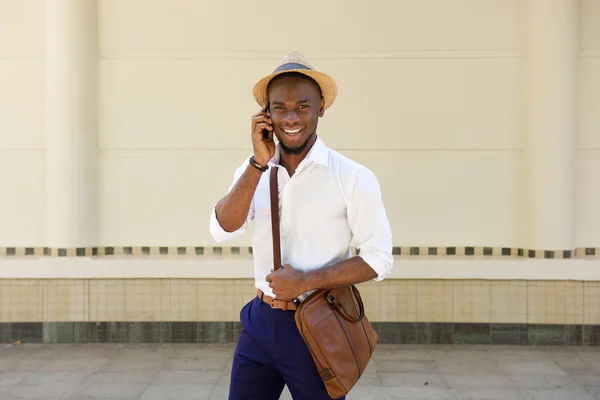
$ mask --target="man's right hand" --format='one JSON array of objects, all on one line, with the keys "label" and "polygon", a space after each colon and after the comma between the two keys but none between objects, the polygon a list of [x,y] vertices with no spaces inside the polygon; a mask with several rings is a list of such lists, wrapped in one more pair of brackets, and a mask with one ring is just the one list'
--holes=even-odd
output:
[{"label": "man's right hand", "polygon": [[254,158],[256,162],[265,167],[275,154],[275,143],[273,139],[273,131],[272,122],[269,113],[266,112],[267,106],[265,105],[259,113],[255,114],[252,118],[252,141],[254,152]]}]

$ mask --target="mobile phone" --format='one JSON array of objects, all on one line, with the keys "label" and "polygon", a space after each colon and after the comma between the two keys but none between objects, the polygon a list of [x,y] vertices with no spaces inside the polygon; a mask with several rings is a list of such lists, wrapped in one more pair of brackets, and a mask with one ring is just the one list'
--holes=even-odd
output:
[{"label": "mobile phone", "polygon": [[[263,138],[265,139],[269,139],[269,131],[265,129],[264,131],[263,129]],[[267,102],[266,105],[266,112],[269,113],[270,113],[270,102]]]}]

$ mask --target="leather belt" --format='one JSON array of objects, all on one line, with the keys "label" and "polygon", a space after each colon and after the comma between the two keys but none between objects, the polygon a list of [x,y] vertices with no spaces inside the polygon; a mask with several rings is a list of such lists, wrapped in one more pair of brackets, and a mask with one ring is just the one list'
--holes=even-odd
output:
[{"label": "leather belt", "polygon": [[267,304],[273,308],[280,309],[284,311],[295,311],[297,307],[296,305],[297,301],[288,300],[290,301],[281,300],[271,297],[265,294],[258,288],[257,294],[260,299]]}]

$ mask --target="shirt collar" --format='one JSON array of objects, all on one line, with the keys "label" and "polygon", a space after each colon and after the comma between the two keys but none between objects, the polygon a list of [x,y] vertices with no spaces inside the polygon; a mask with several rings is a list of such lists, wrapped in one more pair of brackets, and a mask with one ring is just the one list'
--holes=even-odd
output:
[{"label": "shirt collar", "polygon": [[[329,149],[321,139],[318,135],[315,142],[309,151],[305,158],[306,159],[316,163],[327,167],[329,159]],[[275,153],[269,164],[276,166],[280,165],[279,164],[281,148],[279,142],[276,147]]]}]

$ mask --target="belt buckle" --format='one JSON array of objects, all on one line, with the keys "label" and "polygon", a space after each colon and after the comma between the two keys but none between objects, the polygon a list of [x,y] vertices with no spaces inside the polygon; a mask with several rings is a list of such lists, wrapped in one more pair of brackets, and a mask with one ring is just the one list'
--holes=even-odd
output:
[{"label": "belt buckle", "polygon": [[272,308],[278,308],[275,306],[275,302],[277,300],[273,297],[268,296],[268,301],[265,302]]}]

